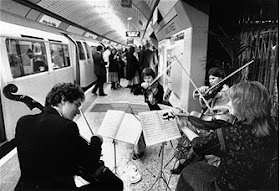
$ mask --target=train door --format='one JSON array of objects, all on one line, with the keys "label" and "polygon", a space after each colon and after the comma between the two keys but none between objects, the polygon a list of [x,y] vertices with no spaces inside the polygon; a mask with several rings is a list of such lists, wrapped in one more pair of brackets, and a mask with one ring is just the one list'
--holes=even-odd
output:
[{"label": "train door", "polygon": [[94,63],[92,55],[91,49],[88,44],[87,42],[83,41],[83,45],[85,49],[86,55],[86,65],[85,76],[87,76],[87,78],[85,79],[87,86],[92,85],[93,83],[96,79],[94,72]]},{"label": "train door", "polygon": [[79,62],[80,80],[80,85],[82,88],[86,88],[91,85],[94,81],[93,79],[94,73],[92,57],[90,53],[88,45],[84,42],[80,41],[76,41],[79,51]]}]

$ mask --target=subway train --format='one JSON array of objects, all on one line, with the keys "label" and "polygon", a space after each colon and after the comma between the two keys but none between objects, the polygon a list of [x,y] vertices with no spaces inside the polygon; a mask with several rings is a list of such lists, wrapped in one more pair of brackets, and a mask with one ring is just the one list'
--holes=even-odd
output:
[{"label": "subway train", "polygon": [[17,120],[23,115],[40,112],[37,108],[30,110],[24,103],[9,99],[4,90],[8,90],[11,97],[16,96],[20,98],[27,95],[43,105],[46,94],[52,88],[54,84],[61,82],[74,82],[78,84],[84,89],[86,89],[93,85],[96,80],[94,72],[94,62],[92,56],[92,51],[95,51],[98,45],[104,46],[101,42],[82,36],[76,35],[32,21],[11,14],[1,10],[1,19],[0,23],[1,27],[0,41],[1,51],[1,67],[0,65],[1,81],[0,85],[1,91],[1,108],[0,144],[13,139],[15,134],[14,132]]}]

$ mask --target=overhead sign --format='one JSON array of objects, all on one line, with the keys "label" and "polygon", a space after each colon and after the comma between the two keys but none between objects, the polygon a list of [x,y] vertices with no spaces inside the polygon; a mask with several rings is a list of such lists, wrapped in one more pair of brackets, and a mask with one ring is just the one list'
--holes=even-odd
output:
[{"label": "overhead sign", "polygon": [[60,25],[61,21],[58,20],[47,15],[43,15],[39,21],[41,23],[54,27],[58,27]]},{"label": "overhead sign", "polygon": [[126,31],[126,37],[140,37],[140,31]]}]

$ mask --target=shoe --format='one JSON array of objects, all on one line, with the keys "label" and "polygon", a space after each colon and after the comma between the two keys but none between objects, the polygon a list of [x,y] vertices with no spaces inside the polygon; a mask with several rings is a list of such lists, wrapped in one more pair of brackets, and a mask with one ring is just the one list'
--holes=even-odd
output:
[{"label": "shoe", "polygon": [[107,94],[103,93],[103,94],[98,95],[100,96],[107,96]]}]

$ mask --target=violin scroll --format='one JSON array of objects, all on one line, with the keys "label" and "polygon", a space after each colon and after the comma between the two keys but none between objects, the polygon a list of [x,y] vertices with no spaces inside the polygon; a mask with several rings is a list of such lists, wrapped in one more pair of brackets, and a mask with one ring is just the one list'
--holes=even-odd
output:
[{"label": "violin scroll", "polygon": [[18,91],[18,87],[16,85],[12,84],[9,84],[3,88],[3,92],[5,96],[9,99],[16,101],[19,101],[24,103],[28,106],[30,110],[34,110],[32,109],[37,108],[42,111],[44,107],[38,102],[36,101],[32,98],[26,95],[14,94]]}]

